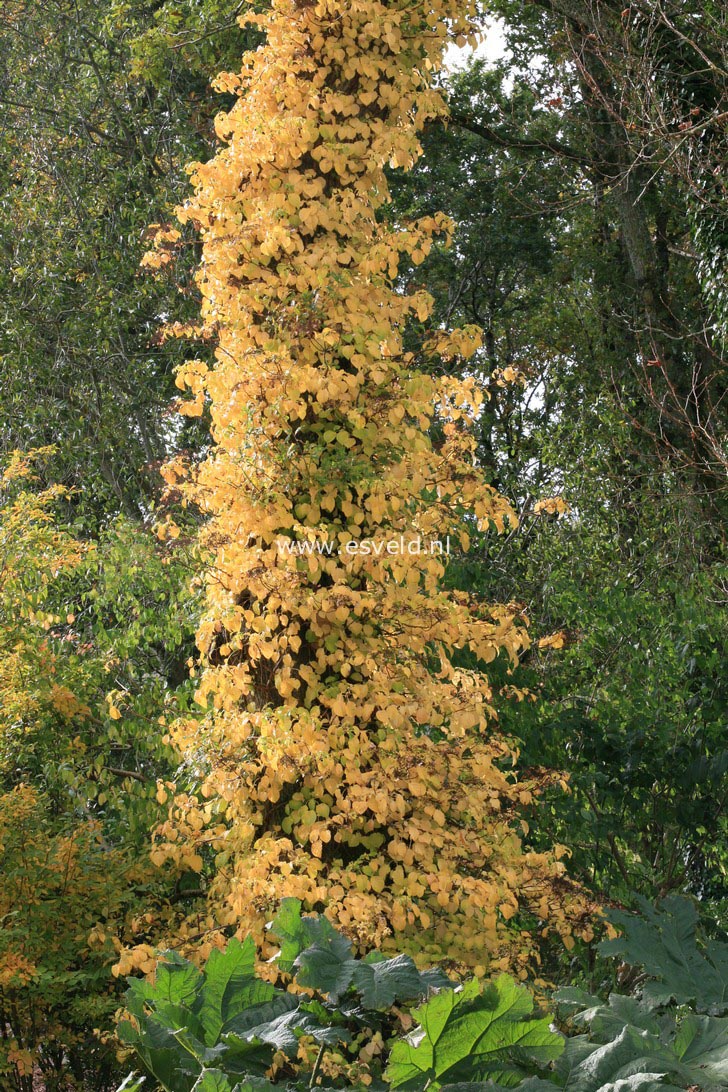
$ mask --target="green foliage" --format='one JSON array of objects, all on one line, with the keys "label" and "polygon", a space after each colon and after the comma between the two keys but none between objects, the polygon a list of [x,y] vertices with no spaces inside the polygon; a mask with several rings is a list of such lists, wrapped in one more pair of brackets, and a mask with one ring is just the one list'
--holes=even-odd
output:
[{"label": "green foliage", "polygon": [[602,954],[620,956],[633,965],[645,968],[633,996],[611,993],[606,1004],[574,986],[558,990],[554,997],[574,1025],[589,1027],[591,1052],[579,1063],[577,1054],[587,1048],[578,1038],[568,1041],[563,1064],[578,1060],[562,1087],[586,1092],[590,1086],[578,1076],[581,1068],[612,1072],[611,1080],[640,1072],[664,1075],[666,1083],[657,1087],[699,1087],[705,1090],[721,1090],[728,1080],[728,1001],[725,972],[728,944],[713,940],[698,948],[696,938],[697,913],[690,901],[672,896],[657,909],[640,899],[644,918],[612,911],[611,921],[624,931],[621,937],[601,944]]},{"label": "green foliage", "polygon": [[551,1030],[549,1017],[530,1018],[533,1008],[533,1000],[526,989],[516,984],[509,976],[504,975],[482,986],[475,978],[457,990],[444,990],[412,1013],[423,1031],[393,1044],[386,1074],[392,1086],[418,1090],[432,1085],[446,1087],[458,1086],[469,1082],[492,1079],[511,1086],[525,1068],[543,1068],[562,1053],[564,1042]]},{"label": "green foliage", "polygon": [[[360,960],[353,957],[351,943],[323,917],[301,916],[299,901],[287,898],[270,930],[283,943],[274,963],[279,975],[292,976],[295,993],[259,978],[253,941],[230,941],[225,951],[212,953],[203,972],[173,953],[167,953],[158,967],[154,983],[132,979],[126,997],[130,1017],[119,1026],[121,1041],[135,1048],[138,1058],[163,1088],[176,1092],[213,1088],[263,1088],[278,1054],[285,1059],[280,1075],[289,1087],[306,1088],[327,1073],[326,1050],[340,1057],[343,1050],[348,1060],[347,1083],[362,1077],[409,1090],[461,1080],[477,1080],[490,1073],[515,1077],[558,1056],[563,1046],[560,1037],[549,1030],[549,1018],[528,1019],[534,1005],[528,993],[505,974],[484,988],[474,979],[455,991],[440,970],[419,972],[409,957],[386,958],[375,952]],[[386,1070],[381,1062],[357,1069],[357,1054],[383,1032],[394,1032],[401,1008],[428,996],[428,1000],[410,1014],[421,1028],[390,1045]],[[302,1060],[301,1045],[307,1039],[318,1049]]]},{"label": "green foliage", "polygon": [[[593,1089],[612,1088],[616,1082],[631,1077],[646,1084],[651,1080],[660,1088],[686,1088],[697,1084],[706,1091],[723,1089],[728,1075],[728,1021],[685,1013],[678,1024],[674,1015],[657,1015],[649,1007],[638,1005],[633,999],[611,996],[609,1007],[598,1005],[573,1013],[574,1024],[589,1024],[591,1042],[576,1037],[568,1039],[563,1059],[555,1069],[562,1087],[570,1092],[589,1092]],[[575,1007],[580,1003],[589,1006],[589,996],[578,997],[578,991],[566,992],[565,1002],[571,998]]]},{"label": "green foliage", "polygon": [[728,943],[716,939],[698,948],[696,937],[698,915],[694,904],[685,898],[673,896],[664,900],[656,911],[644,897],[637,899],[642,917],[611,911],[609,916],[612,923],[623,931],[622,935],[601,945],[602,954],[621,957],[627,964],[639,964],[652,979],[642,989],[643,998],[654,1006],[663,1005],[673,1000],[679,1005],[692,1005],[697,1011],[719,1015],[728,1012]]},{"label": "green foliage", "polygon": [[[350,943],[324,918],[302,917],[297,900],[286,900],[271,929],[283,944],[273,963],[279,976],[277,985],[258,977],[253,942],[230,941],[225,952],[213,952],[203,972],[170,952],[158,966],[155,982],[132,980],[126,996],[130,1017],[120,1026],[120,1038],[133,1048],[148,1072],[168,1092],[242,1092],[247,1089],[338,1087],[400,1088],[405,1092],[441,1089],[445,1092],[494,1092],[514,1088],[524,1092],[673,1092],[690,1087],[716,1092],[728,1082],[728,1019],[720,1015],[700,1015],[685,1004],[687,994],[696,995],[696,982],[685,988],[686,966],[697,972],[700,958],[711,973],[725,960],[725,945],[709,941],[699,955],[695,935],[696,916],[686,900],[671,898],[658,911],[644,904],[645,919],[629,914],[613,914],[624,935],[603,945],[604,955],[623,955],[650,970],[632,995],[612,993],[606,1003],[578,988],[559,989],[554,996],[566,1038],[555,1031],[548,1015],[534,1015],[534,1001],[527,990],[505,975],[483,983],[473,979],[456,987],[437,972],[418,972],[401,958],[385,960],[374,952],[364,960],[352,960]],[[386,1037],[378,1065],[329,1068],[326,1058],[347,1056],[352,1064],[359,1049],[382,1031]],[[362,967],[374,966],[387,983],[386,995],[369,998],[358,977]],[[699,1005],[715,1000],[709,974]],[[725,1013],[728,1003],[724,999],[713,1011]],[[315,1047],[310,1054],[301,1048],[307,1040]],[[419,997],[427,1000],[412,1009],[408,1005]],[[401,1024],[417,1025],[405,1035]]]},{"label": "green foliage", "polygon": [[[625,373],[625,362],[638,350],[624,330],[625,273],[613,230],[600,232],[580,174],[577,135],[585,124],[576,107],[569,113],[572,159],[559,125],[570,100],[550,91],[557,76],[556,48],[523,5],[508,11],[510,39],[523,28],[523,65],[538,39],[553,69],[533,65],[506,85],[503,68],[477,63],[451,80],[451,105],[457,123],[444,132],[429,130],[424,166],[393,182],[396,202],[409,212],[426,212],[435,200],[456,219],[455,244],[450,252],[436,251],[408,277],[432,290],[440,304],[439,318],[484,324],[485,347],[470,364],[491,395],[480,419],[480,457],[494,483],[512,499],[521,524],[504,542],[473,535],[469,551],[451,564],[451,581],[487,600],[524,602],[535,642],[515,673],[504,662],[500,676],[504,697],[513,683],[536,699],[502,705],[503,728],[522,742],[525,764],[565,770],[572,792],[553,792],[548,807],[531,813],[531,836],[539,847],[562,841],[572,852],[570,868],[596,890],[626,900],[634,889],[656,894],[682,889],[699,895],[718,917],[726,894],[726,801],[728,762],[725,740],[726,686],[722,651],[728,636],[724,606],[725,556],[711,503],[704,503],[683,464],[656,455],[651,430],[655,423],[640,391],[637,374]],[[561,517],[535,513],[537,501],[561,495],[572,510]],[[619,277],[620,309],[605,305],[606,285]],[[538,649],[538,639],[562,632],[562,647]]]},{"label": "green foliage", "polygon": [[[573,791],[553,793],[548,806],[531,814],[531,836],[539,848],[556,839],[572,850],[570,869],[607,897],[628,900],[633,889],[656,895],[683,889],[699,896],[708,914],[724,915],[728,862],[725,849],[728,758],[725,743],[725,554],[720,514],[726,493],[720,450],[698,452],[678,405],[690,405],[689,377],[700,373],[705,381],[702,415],[723,431],[725,408],[710,331],[719,317],[724,187],[696,185],[688,190],[678,161],[719,178],[720,140],[706,109],[720,97],[725,78],[715,64],[722,31],[712,12],[703,22],[672,3],[618,22],[611,7],[551,0],[537,5],[498,0],[493,6],[511,54],[492,65],[479,59],[447,80],[453,118],[447,128],[429,127],[422,163],[402,179],[392,178],[395,216],[442,208],[455,219],[455,241],[451,251],[434,250],[421,266],[403,272],[403,284],[434,292],[438,321],[481,322],[485,347],[468,365],[491,395],[481,416],[480,457],[494,483],[512,499],[522,522],[505,542],[474,537],[469,551],[450,566],[454,583],[491,601],[518,600],[530,615],[534,645],[516,672],[502,664],[504,695],[513,684],[536,699],[502,706],[502,726],[522,743],[525,764],[564,769]],[[685,130],[685,144],[672,150],[657,97],[670,94],[678,117],[699,106],[710,138]],[[561,517],[534,514],[537,501],[563,495],[572,512]],[[713,61],[698,75],[688,59],[696,42]],[[620,162],[633,189],[625,200],[613,174]],[[557,631],[564,634],[562,647],[539,650],[537,641]],[[696,275],[699,261],[713,284],[708,300]],[[651,298],[668,302],[670,315],[651,313]],[[648,145],[651,167],[643,179],[639,151]],[[672,357],[671,394],[660,365]],[[610,99],[617,87],[630,88],[629,101]],[[643,279],[634,277],[633,261],[646,260]],[[671,62],[654,64],[658,48]],[[602,128],[605,109],[616,125]],[[643,92],[651,109],[636,108]]]},{"label": "green foliage", "polygon": [[187,706],[192,694],[185,663],[193,648],[194,604],[186,589],[189,562],[181,549],[169,552],[150,534],[119,520],[69,571],[39,578],[33,589],[25,587],[26,602],[34,604],[33,618],[22,619],[24,664],[39,671],[34,684],[27,688],[25,707],[3,721],[0,737],[0,776],[8,786],[21,782],[34,785],[50,797],[59,815],[71,806],[102,818],[108,833],[142,849],[157,815],[156,779],[171,773],[170,751],[164,742],[159,719]]},{"label": "green foliage", "polygon": [[726,684],[721,651],[726,639],[726,617],[720,601],[725,568],[720,561],[697,568],[707,533],[676,503],[664,517],[652,502],[616,513],[611,504],[592,500],[569,480],[564,491],[577,512],[559,521],[526,520],[522,554],[516,544],[510,560],[526,571],[521,586],[530,590],[535,605],[534,637],[558,631],[564,635],[563,649],[533,649],[519,677],[540,700],[505,712],[507,726],[525,741],[525,761],[565,768],[570,778],[571,794],[555,796],[540,821],[572,848],[574,865],[593,887],[626,900],[635,889],[660,893],[681,889],[700,894],[719,917],[725,893],[725,801],[728,758],[725,743]]},{"label": "green foliage", "polygon": [[109,1028],[118,1003],[109,973],[109,950],[88,940],[101,921],[123,921],[135,903],[134,887],[141,871],[121,848],[105,843],[102,825],[94,819],[72,814],[54,817],[52,802],[29,786],[22,785],[0,795],[0,1017],[4,1032],[0,1045],[0,1087],[10,1090],[31,1090],[34,1068],[52,1088],[54,1080],[78,1059],[85,1059],[84,1069],[93,1073],[99,1090],[110,1086],[114,1073],[113,1051],[92,1032],[94,1027]]},{"label": "green foliage", "polygon": [[185,590],[188,573],[183,548],[163,548],[152,535],[119,520],[95,543],[82,542],[62,519],[65,492],[61,487],[39,488],[50,452],[15,455],[0,482],[0,761],[0,921],[0,1084],[14,1092],[30,1092],[39,1073],[48,1088],[107,1090],[115,1080],[115,1055],[107,1040],[120,992],[110,970],[122,937],[128,944],[145,931],[176,894],[151,864],[147,850],[149,828],[158,820],[157,779],[171,775],[170,757],[158,721],[163,712],[187,706],[189,683],[180,683],[194,628],[194,604]]},{"label": "green foliage", "polygon": [[0,405],[0,452],[54,443],[51,478],[79,488],[68,501],[92,529],[120,511],[137,520],[149,514],[150,501],[159,491],[158,464],[173,450],[200,442],[196,426],[173,424],[168,409],[175,395],[174,370],[183,357],[178,342],[161,343],[156,334],[163,314],[183,321],[196,311],[188,273],[195,257],[192,243],[181,246],[175,275],[156,280],[140,273],[139,262],[148,244],[150,223],[166,222],[187,188],[186,162],[205,157],[214,139],[212,118],[224,101],[209,94],[209,79],[242,52],[247,37],[236,25],[234,2],[149,3],[144,0],[118,0],[100,5],[88,0],[9,0],[0,13],[4,49],[0,62]]}]

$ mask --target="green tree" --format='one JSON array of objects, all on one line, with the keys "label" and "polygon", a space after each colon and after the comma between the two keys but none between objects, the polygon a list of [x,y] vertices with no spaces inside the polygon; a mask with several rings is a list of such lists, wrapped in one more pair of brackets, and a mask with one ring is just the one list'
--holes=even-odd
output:
[{"label": "green tree", "polygon": [[61,520],[65,487],[41,488],[37,479],[48,451],[13,457],[0,486],[0,947],[0,1082],[3,1088],[31,1092],[41,1075],[46,1089],[104,1089],[114,1082],[114,1051],[107,1041],[119,993],[111,969],[121,941],[142,940],[155,921],[171,912],[177,891],[156,872],[146,852],[149,828],[158,820],[157,779],[171,775],[171,758],[159,721],[187,707],[189,686],[184,669],[194,626],[194,607],[185,590],[188,575],[182,548],[161,547],[152,537],[119,523],[97,543],[82,542]]},{"label": "green tree", "polygon": [[[682,450],[654,442],[660,419],[639,378],[638,293],[630,275],[616,206],[596,198],[588,113],[577,89],[568,86],[567,42],[553,32],[554,21],[532,8],[501,8],[514,58],[492,68],[478,61],[448,81],[453,124],[428,128],[424,162],[403,179],[392,176],[395,215],[428,211],[434,199],[457,223],[453,248],[434,251],[423,265],[404,274],[403,287],[426,286],[437,300],[436,321],[482,322],[486,342],[467,366],[491,396],[480,417],[482,463],[522,517],[520,527],[500,543],[477,538],[450,571],[458,585],[491,598],[520,600],[531,619],[533,636],[547,640],[524,655],[519,673],[499,675],[503,689],[529,687],[537,700],[503,707],[502,722],[523,744],[526,764],[561,768],[570,774],[573,792],[552,797],[549,835],[572,846],[576,870],[607,896],[628,899],[632,890],[689,890],[720,907],[725,898],[726,696],[719,663],[725,636],[725,566],[717,517],[722,501],[710,468]],[[690,236],[690,204],[674,202],[680,183],[667,164],[652,188],[650,209],[640,210],[655,233],[654,211],[662,205],[675,233]],[[670,274],[675,294],[704,317],[708,307],[686,256],[670,256]],[[553,496],[563,496],[572,510],[559,518]],[[545,817],[534,818],[532,836],[540,837]],[[687,325],[679,342],[685,352],[690,340]]]},{"label": "green tree", "polygon": [[175,267],[179,292],[140,274],[138,263],[147,245],[148,224],[167,221],[186,185],[185,162],[206,156],[212,137],[212,115],[219,105],[206,92],[211,74],[242,51],[245,36],[235,27],[233,2],[153,4],[138,0],[101,5],[85,0],[9,0],[0,13],[4,49],[0,62],[0,335],[0,448],[5,451],[54,443],[53,479],[77,488],[71,503],[94,523],[119,511],[137,519],[146,514],[158,487],[158,464],[180,445],[195,444],[194,430],[172,425],[167,410],[174,394],[173,373],[182,356],[176,342],[160,344],[156,336],[161,316],[189,317],[196,305],[187,273],[195,249],[190,244]]}]

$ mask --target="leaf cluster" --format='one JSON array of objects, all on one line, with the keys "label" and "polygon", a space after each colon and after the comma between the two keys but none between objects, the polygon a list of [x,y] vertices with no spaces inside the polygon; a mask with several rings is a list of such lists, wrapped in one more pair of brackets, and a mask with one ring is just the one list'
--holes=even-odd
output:
[{"label": "leaf cluster", "polygon": [[[167,1092],[244,1092],[248,1089],[360,1088],[455,1092],[502,1092],[513,1087],[521,1092],[676,1092],[689,1086],[717,1092],[728,1078],[728,1002],[725,991],[728,945],[715,940],[698,947],[695,910],[686,899],[672,898],[656,909],[643,901],[643,916],[616,913],[612,918],[624,933],[603,945],[604,956],[618,956],[645,968],[631,994],[612,993],[606,1002],[572,986],[555,992],[554,1000],[566,1037],[556,1031],[548,1015],[535,1013],[532,995],[506,975],[482,983],[473,978],[459,986],[436,971],[419,972],[405,956],[387,959],[375,951],[362,960],[353,959],[350,943],[324,918],[301,916],[299,902],[286,900],[271,927],[282,946],[262,977],[257,973],[253,941],[231,941],[224,952],[214,951],[203,972],[171,952],[159,964],[154,982],[131,980],[126,999],[130,1015],[120,1027],[121,1040],[133,1047],[145,1070]],[[141,1088],[146,1078],[131,1076],[121,1089]],[[273,967],[279,984],[268,981]],[[376,1058],[370,1047],[377,1040]]]},{"label": "leaf cluster", "polygon": [[[532,1016],[533,1002],[527,991],[505,975],[484,986],[474,978],[461,989],[439,970],[419,971],[408,956],[385,957],[376,951],[359,960],[353,956],[351,942],[322,917],[304,916],[298,900],[286,899],[270,930],[282,944],[263,979],[256,972],[256,953],[252,940],[231,940],[224,952],[214,950],[202,971],[172,952],[158,966],[154,983],[132,979],[126,997],[130,1017],[120,1025],[119,1033],[160,1086],[170,1092],[241,1092],[248,1088],[366,1087],[414,1090],[451,1086],[488,1075],[511,1079],[558,1056],[562,1048],[561,1038],[550,1030],[548,1017]],[[288,988],[267,982],[271,966]],[[418,1028],[406,1036],[401,1030],[414,1022]]]}]

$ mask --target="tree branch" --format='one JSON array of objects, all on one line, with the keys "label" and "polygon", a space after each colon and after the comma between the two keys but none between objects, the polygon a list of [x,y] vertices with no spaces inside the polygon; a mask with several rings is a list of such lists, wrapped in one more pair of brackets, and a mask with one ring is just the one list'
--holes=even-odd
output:
[{"label": "tree branch", "polygon": [[549,152],[563,159],[567,159],[586,168],[592,162],[588,156],[575,150],[570,146],[558,140],[542,140],[517,137],[506,130],[494,128],[467,115],[452,111],[448,117],[452,124],[501,147],[517,149],[537,154]]}]

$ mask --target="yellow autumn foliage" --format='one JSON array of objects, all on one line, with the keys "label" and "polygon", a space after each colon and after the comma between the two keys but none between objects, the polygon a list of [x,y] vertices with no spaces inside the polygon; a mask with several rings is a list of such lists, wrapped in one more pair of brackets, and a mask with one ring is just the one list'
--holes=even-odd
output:
[{"label": "yellow autumn foliage", "polygon": [[[417,134],[446,108],[432,82],[447,40],[471,37],[474,3],[358,0],[275,0],[268,14],[245,16],[265,33],[265,45],[244,57],[241,72],[220,75],[217,86],[239,98],[215,123],[223,146],[210,162],[193,166],[194,195],[177,215],[202,236],[202,259],[197,278],[203,304],[198,336],[215,339],[214,364],[192,359],[181,369],[177,384],[191,394],[182,412],[196,416],[209,406],[213,446],[192,475],[180,460],[166,467],[167,482],[205,513],[206,609],[198,632],[200,717],[178,722],[172,731],[195,791],[159,786],[170,813],[156,836],[153,861],[206,875],[207,907],[179,925],[176,944],[209,947],[222,929],[264,938],[263,927],[283,896],[297,896],[307,909],[321,909],[367,947],[409,951],[425,964],[444,957],[474,969],[509,967],[521,974],[537,959],[538,933],[590,936],[590,905],[566,878],[561,854],[525,850],[518,810],[533,801],[544,781],[516,779],[514,750],[494,733],[493,696],[485,672],[459,667],[465,648],[484,666],[502,654],[514,662],[529,640],[516,606],[483,607],[464,594],[442,591],[449,540],[466,548],[472,527],[502,529],[516,520],[507,502],[485,483],[477,467],[470,425],[483,398],[474,381],[436,378],[421,367],[426,356],[467,357],[479,346],[478,330],[432,331],[418,355],[406,348],[409,321],[429,321],[433,300],[422,290],[407,295],[396,286],[402,259],[418,264],[451,229],[442,215],[392,225],[380,215],[389,199],[385,167],[410,168],[421,152]],[[123,953],[119,973],[150,957],[146,951]],[[145,262],[153,268],[166,261],[165,238]],[[538,924],[524,930],[523,910]]]}]

